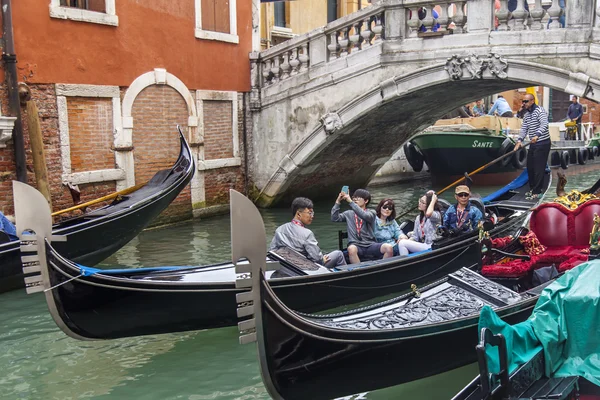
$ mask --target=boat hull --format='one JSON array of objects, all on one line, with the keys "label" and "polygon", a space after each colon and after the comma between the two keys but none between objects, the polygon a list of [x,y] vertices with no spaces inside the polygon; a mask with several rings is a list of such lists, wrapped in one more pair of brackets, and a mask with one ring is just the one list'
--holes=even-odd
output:
[{"label": "boat hull", "polygon": [[[269,380],[273,386],[269,391],[272,395],[275,391],[284,400],[329,399],[401,384],[445,372],[475,362],[476,354],[473,350],[477,344],[478,332],[478,314],[466,323],[421,335],[395,339],[366,341],[353,339],[350,333],[345,341],[338,336],[336,341],[323,339],[318,332],[311,332],[309,327],[299,325],[281,305],[274,301],[263,285],[261,296],[264,301],[262,309],[262,331],[264,348],[261,363],[268,365]],[[525,320],[532,312],[535,300],[499,314],[503,319],[512,324]]]},{"label": "boat hull", "polygon": [[[194,171],[194,165],[189,147],[181,135],[181,150],[179,158],[171,170],[171,175],[165,176],[165,180],[170,179],[168,187],[144,188],[128,196],[138,199],[129,206],[126,195],[121,203],[107,206],[71,220],[55,225],[52,234],[66,236],[67,242],[54,242],[55,249],[61,254],[75,262],[85,265],[95,265],[114,253],[126,244],[138,234],[175,199],[192,178]],[[25,287],[18,240],[0,245],[0,293]]]},{"label": "boat hull", "polygon": [[[506,140],[505,136],[492,135],[480,133],[423,133],[412,138],[411,141],[423,155],[433,177],[462,176],[466,172],[470,172],[488,163],[501,155],[502,143]],[[510,159],[503,163],[499,162],[480,172],[479,175],[500,175],[495,183],[488,183],[487,179],[478,181],[478,185],[483,184],[503,184],[514,178],[519,172]],[[514,173],[510,175],[503,175],[507,173]]]}]

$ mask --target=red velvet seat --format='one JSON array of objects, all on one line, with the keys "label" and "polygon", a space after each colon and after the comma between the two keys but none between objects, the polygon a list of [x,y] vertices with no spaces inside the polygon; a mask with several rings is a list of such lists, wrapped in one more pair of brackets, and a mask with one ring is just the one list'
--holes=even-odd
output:
[{"label": "red velvet seat", "polygon": [[574,267],[587,260],[588,256],[585,250],[589,248],[589,239],[593,224],[593,217],[594,213],[600,214],[600,200],[590,200],[573,211],[557,203],[543,203],[533,211],[530,223],[530,230],[534,232],[542,245],[546,246],[546,251],[538,255],[532,255],[530,261],[520,260],[506,260],[502,263],[483,266],[482,275],[493,278],[520,278],[525,276],[535,269],[545,266],[556,265],[559,272],[563,272]]}]

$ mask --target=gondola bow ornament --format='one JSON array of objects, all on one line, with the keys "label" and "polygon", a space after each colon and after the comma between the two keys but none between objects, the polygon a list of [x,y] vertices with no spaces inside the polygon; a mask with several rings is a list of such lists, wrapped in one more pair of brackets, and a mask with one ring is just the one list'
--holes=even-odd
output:
[{"label": "gondola bow ornament", "polygon": [[[258,210],[250,200],[240,193],[232,189],[230,195],[231,235],[232,261],[236,268],[236,273],[244,276],[236,280],[236,288],[250,288],[250,291],[236,294],[236,299],[238,306],[237,312],[238,318],[251,317],[238,323],[240,334],[240,344],[256,342],[258,346],[264,346],[260,300],[260,289],[262,282],[261,278],[266,270],[277,270],[278,263],[267,263],[266,240],[266,234],[263,220]],[[270,391],[274,383],[270,382],[267,386],[269,393],[273,399],[280,399],[278,393]],[[266,358],[260,357],[260,363],[266,364],[261,366],[261,371],[267,371]],[[270,378],[269,374],[262,373],[263,382],[268,382]],[[258,354],[264,354],[264,349],[260,349]],[[239,261],[245,257],[249,262]]]}]

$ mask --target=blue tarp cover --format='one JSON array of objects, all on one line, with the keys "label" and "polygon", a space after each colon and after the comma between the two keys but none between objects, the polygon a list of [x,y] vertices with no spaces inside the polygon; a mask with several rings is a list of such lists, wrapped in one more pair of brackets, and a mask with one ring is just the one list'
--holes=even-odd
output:
[{"label": "blue tarp cover", "polygon": [[[484,327],[491,329],[494,334],[503,333],[507,342],[509,368],[511,372],[529,359],[541,349],[544,351],[546,376],[552,377],[580,376],[599,386],[600,383],[600,260],[594,260],[583,264],[567,272],[544,289],[529,319],[513,326],[503,322],[491,308],[486,306],[482,310],[479,322],[479,332]],[[498,353],[496,348],[488,347],[487,352],[490,371],[495,373],[499,371]]]},{"label": "blue tarp cover", "polygon": [[519,188],[526,184],[528,182],[528,178],[527,169],[524,169],[520,175],[507,185],[500,189],[495,192],[488,195],[482,199],[485,203],[493,201],[497,198],[511,190]]},{"label": "blue tarp cover", "polygon": [[11,240],[17,240],[18,238],[16,231],[16,228],[14,224],[8,220],[2,212],[0,212],[0,231],[4,232],[8,235]]},{"label": "blue tarp cover", "polygon": [[197,266],[168,266],[156,267],[140,268],[118,269],[99,269],[76,264],[80,271],[83,276],[90,276],[99,273],[105,275],[118,275],[122,274],[129,275],[133,273],[164,271],[179,270],[186,269],[190,269],[197,268]]}]

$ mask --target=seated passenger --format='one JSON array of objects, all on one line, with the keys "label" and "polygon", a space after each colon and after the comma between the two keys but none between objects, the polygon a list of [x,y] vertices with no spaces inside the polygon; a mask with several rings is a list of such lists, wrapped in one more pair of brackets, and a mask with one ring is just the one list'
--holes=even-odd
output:
[{"label": "seated passenger", "polygon": [[336,250],[326,255],[322,254],[317,241],[313,232],[305,227],[312,223],[314,216],[313,203],[309,198],[300,197],[293,200],[292,207],[293,220],[278,227],[270,245],[269,250],[275,250],[282,247],[288,247],[299,252],[309,259],[328,268],[331,268],[342,265],[346,265],[344,254],[340,250]]},{"label": "seated passenger", "polygon": [[0,231],[6,233],[12,242],[12,240],[18,240],[18,238],[15,225],[1,212],[0,213]]},{"label": "seated passenger", "polygon": [[450,206],[444,216],[443,226],[447,229],[455,232],[459,231],[466,232],[470,232],[478,228],[478,223],[483,217],[482,212],[476,206],[472,206],[469,200],[471,192],[468,186],[464,185],[458,185],[455,190],[455,197],[457,201],[457,204]]},{"label": "seated passenger", "polygon": [[376,213],[377,217],[374,231],[374,235],[378,243],[385,243],[393,246],[394,251],[394,255],[398,255],[397,241],[399,241],[402,236],[407,237],[401,229],[395,219],[396,215],[394,203],[392,199],[388,198],[381,200],[376,209]]},{"label": "seated passenger", "polygon": [[[331,220],[334,222],[346,222],[348,235],[348,253],[349,259],[352,264],[359,263],[362,257],[369,256],[376,259],[382,258],[387,258],[393,256],[393,248],[390,244],[377,243],[374,236],[374,227],[377,217],[375,212],[366,208],[371,199],[370,193],[364,189],[357,189],[351,198],[345,191],[340,193],[331,211]],[[340,213],[340,204],[343,199],[350,204],[351,209]]]},{"label": "seated passenger", "polygon": [[436,237],[437,226],[441,223],[441,214],[437,202],[437,196],[433,190],[429,190],[425,195],[420,198],[418,207],[419,213],[415,220],[413,235],[410,239],[401,234],[398,244],[399,255],[407,255],[411,253],[427,250],[431,248],[433,242]]}]

